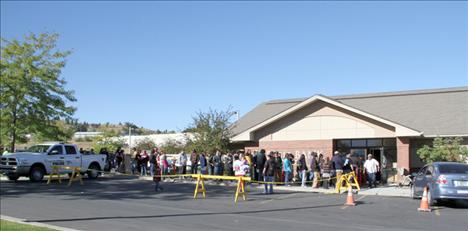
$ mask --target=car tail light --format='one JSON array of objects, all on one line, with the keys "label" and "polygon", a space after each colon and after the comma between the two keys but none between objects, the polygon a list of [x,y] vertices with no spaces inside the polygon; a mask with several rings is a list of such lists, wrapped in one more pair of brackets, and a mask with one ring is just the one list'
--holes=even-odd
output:
[{"label": "car tail light", "polygon": [[437,180],[436,183],[439,184],[446,185],[448,182],[445,176],[444,175],[440,175]]}]

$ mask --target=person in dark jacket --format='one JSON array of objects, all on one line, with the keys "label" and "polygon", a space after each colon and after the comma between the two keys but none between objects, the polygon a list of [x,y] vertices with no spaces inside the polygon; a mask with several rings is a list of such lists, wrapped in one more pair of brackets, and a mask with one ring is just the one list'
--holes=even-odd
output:
[{"label": "person in dark jacket", "polygon": [[325,161],[322,163],[320,167],[322,176],[323,184],[324,185],[322,185],[324,189],[328,189],[329,185],[329,182],[331,174],[331,167],[332,169],[330,158],[328,157],[326,157]]},{"label": "person in dark jacket", "polygon": [[259,178],[258,177],[258,172],[256,166],[257,166],[256,162],[257,164],[257,159],[258,153],[259,152],[255,151],[252,157],[252,171],[251,171],[253,176],[253,180],[257,180],[257,182]]},{"label": "person in dark jacket", "polygon": [[155,148],[151,151],[150,158],[150,175],[153,176],[154,176],[155,171],[155,167],[157,164],[157,148]]},{"label": "person in dark jacket", "polygon": [[262,181],[264,180],[263,177],[264,168],[266,161],[266,157],[265,150],[263,149],[261,149],[259,153],[256,156],[256,170],[258,173],[258,181]]},{"label": "person in dark jacket", "polygon": [[[262,170],[262,175],[264,175],[264,181],[267,182],[273,182],[275,174],[276,168],[276,163],[272,154],[269,154],[267,159],[264,165],[263,172]],[[273,194],[273,184],[271,183],[267,183],[263,186],[265,187],[264,192],[264,194]]]},{"label": "person in dark jacket", "polygon": [[197,150],[193,150],[193,151],[190,158],[191,162],[191,174],[197,174],[199,158],[199,156],[196,151]]},{"label": "person in dark jacket", "polygon": [[282,182],[282,163],[281,154],[279,152],[275,152],[276,171],[275,178],[275,182]]},{"label": "person in dark jacket", "polygon": [[320,169],[319,162],[317,158],[317,153],[312,153],[312,157],[310,165],[311,170],[311,174],[312,172],[314,176],[313,179],[312,188],[318,188],[318,184],[320,176]]},{"label": "person in dark jacket", "polygon": [[302,153],[299,159],[297,165],[297,170],[299,175],[300,173],[301,181],[301,187],[305,188],[306,186],[306,177],[307,167],[305,157],[304,153],[303,155]]},{"label": "person in dark jacket", "polygon": [[104,171],[108,172],[109,170],[110,172],[111,166],[111,160],[108,150],[107,152],[107,148],[101,148],[99,152],[99,154],[107,155],[106,156],[106,162],[104,167]]},{"label": "person in dark jacket", "polygon": [[233,162],[234,162],[233,156],[231,152],[230,152],[226,154],[224,166],[225,170],[225,175],[228,176],[234,176],[233,166]]},{"label": "person in dark jacket", "polygon": [[351,158],[351,154],[347,154],[346,157],[346,158],[343,165],[343,173],[346,174],[351,172],[352,170],[353,172],[353,160]]},{"label": "person in dark jacket", "polygon": [[149,157],[146,151],[147,150],[144,150],[141,155],[140,158],[140,164],[141,170],[140,172],[141,176],[146,176],[147,174],[147,166],[149,161]]},{"label": "person in dark jacket", "polygon": [[207,158],[206,158],[204,153],[201,153],[200,156],[200,160],[201,174],[207,174],[207,169],[208,165],[207,162]]},{"label": "person in dark jacket", "polygon": [[134,161],[136,164],[135,163],[136,169],[137,170],[133,172],[136,173],[141,170],[141,151],[137,150],[139,151],[135,151],[136,153],[134,157]]},{"label": "person in dark jacket", "polygon": [[216,175],[221,176],[223,172],[223,165],[221,157],[221,152],[219,151],[217,151],[215,155],[213,157],[213,161],[214,171],[214,175]]},{"label": "person in dark jacket", "polygon": [[[331,161],[332,161],[333,170],[335,171],[336,177],[336,181],[337,183],[340,179],[342,175],[343,171],[343,167],[344,163],[343,159],[338,151],[335,151],[333,157]],[[336,183],[335,186],[336,188]]]}]

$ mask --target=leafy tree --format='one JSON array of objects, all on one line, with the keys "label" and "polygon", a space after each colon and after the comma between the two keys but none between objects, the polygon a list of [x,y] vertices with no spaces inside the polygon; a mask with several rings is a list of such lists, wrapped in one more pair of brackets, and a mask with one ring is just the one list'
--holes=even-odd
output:
[{"label": "leafy tree", "polygon": [[24,142],[28,133],[39,134],[43,137],[56,138],[58,134],[63,132],[56,122],[62,119],[70,119],[76,109],[66,104],[75,101],[74,92],[65,89],[66,82],[61,76],[61,71],[66,63],[65,58],[71,53],[67,51],[60,51],[56,49],[58,35],[44,33],[37,35],[30,33],[21,41],[14,39],[10,41],[2,38],[0,69],[1,76],[0,91],[0,128],[1,144],[9,144],[13,151],[17,142]]},{"label": "leafy tree", "polygon": [[117,149],[118,147],[122,148],[126,146],[124,139],[118,139],[107,137],[101,136],[103,137],[97,137],[94,142],[92,146],[96,153],[98,153],[102,148],[106,148],[107,149],[109,153],[114,153]]},{"label": "leafy tree", "polygon": [[168,139],[159,147],[166,153],[171,154],[175,154],[181,152],[185,147],[183,143],[174,139]]},{"label": "leafy tree", "polygon": [[35,138],[35,142],[41,142],[49,140],[68,142],[73,136],[76,130],[75,130],[73,126],[65,123],[65,121],[59,120],[54,122],[56,127],[57,125],[58,131],[58,132],[54,134],[45,136],[41,133],[36,133],[38,134],[34,135]]},{"label": "leafy tree", "polygon": [[138,141],[134,147],[135,148],[138,150],[150,150],[157,146],[156,145],[152,140],[148,138],[141,139],[143,140]]},{"label": "leafy tree", "polygon": [[421,148],[417,150],[418,156],[424,161],[430,163],[432,162],[443,161],[466,162],[468,159],[468,148],[459,144],[464,140],[460,137],[444,138],[438,137],[434,139],[432,147],[425,145]]},{"label": "leafy tree", "polygon": [[195,149],[200,152],[204,152],[207,154],[211,154],[216,150],[227,151],[231,136],[230,128],[231,124],[230,120],[234,113],[229,107],[226,111],[219,111],[211,109],[207,112],[198,112],[193,118],[193,122],[189,128],[185,129],[185,131],[193,132],[194,137],[187,139],[187,143],[186,147],[189,149]]}]

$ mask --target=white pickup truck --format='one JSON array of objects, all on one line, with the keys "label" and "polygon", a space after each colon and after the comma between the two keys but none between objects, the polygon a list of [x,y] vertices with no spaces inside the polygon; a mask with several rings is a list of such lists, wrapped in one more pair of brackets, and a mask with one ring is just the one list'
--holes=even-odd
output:
[{"label": "white pickup truck", "polygon": [[[106,155],[88,154],[83,154],[78,151],[76,145],[60,143],[46,143],[32,146],[25,152],[20,152],[3,155],[0,160],[0,172],[4,173],[9,179],[15,181],[22,176],[28,177],[33,182],[41,181],[45,175],[51,173],[53,165],[61,165],[77,167],[81,167],[84,175],[86,173],[88,177],[93,179],[99,176],[99,171],[104,169],[106,161]],[[63,170],[63,173],[71,173],[71,170]]]}]

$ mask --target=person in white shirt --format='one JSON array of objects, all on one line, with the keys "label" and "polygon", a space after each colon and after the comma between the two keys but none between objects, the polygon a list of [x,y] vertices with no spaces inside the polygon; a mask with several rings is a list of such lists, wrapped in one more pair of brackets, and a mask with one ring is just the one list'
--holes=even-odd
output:
[{"label": "person in white shirt", "polygon": [[179,174],[186,174],[186,170],[188,157],[184,151],[181,151],[178,156],[178,158],[176,162],[179,169]]},{"label": "person in white shirt", "polygon": [[364,164],[364,169],[366,170],[368,183],[369,188],[376,187],[376,175],[379,170],[379,165],[378,161],[374,159],[372,154],[369,154],[367,159]]},{"label": "person in white shirt", "polygon": [[245,159],[244,158],[243,154],[240,154],[240,159],[238,155],[235,155],[234,158],[233,169],[235,173],[235,176],[245,176],[249,168],[249,167]]}]

